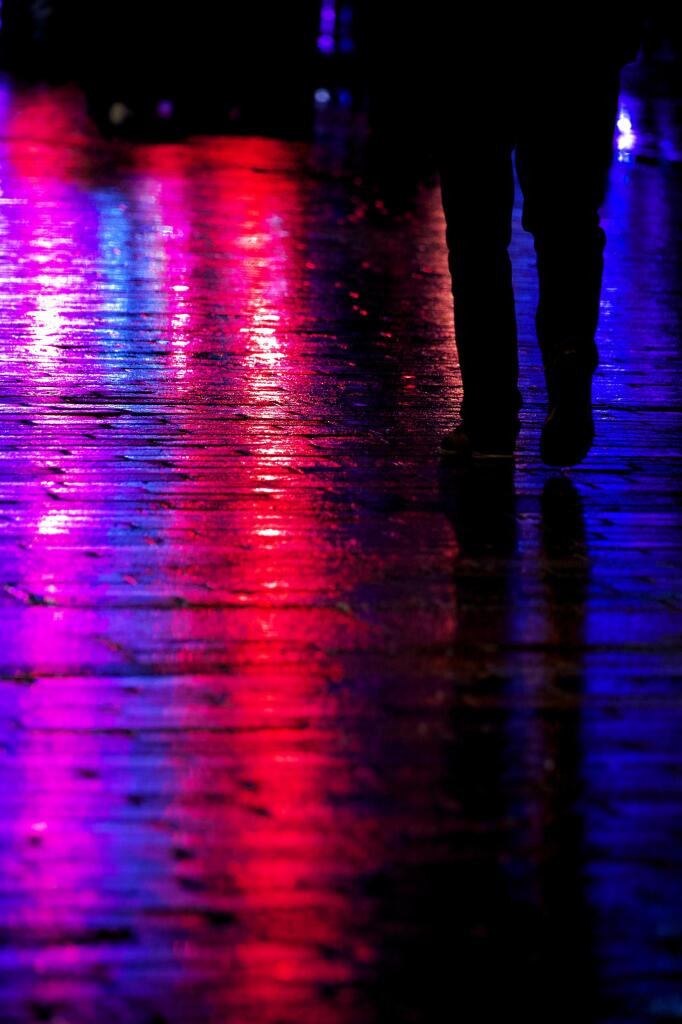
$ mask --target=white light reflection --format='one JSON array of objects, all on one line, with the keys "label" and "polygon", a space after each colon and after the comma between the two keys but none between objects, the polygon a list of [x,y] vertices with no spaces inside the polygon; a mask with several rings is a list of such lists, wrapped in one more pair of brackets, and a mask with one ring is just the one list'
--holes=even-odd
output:
[{"label": "white light reflection", "polygon": [[40,518],[37,525],[37,534],[51,536],[68,533],[71,517],[69,513],[65,512],[61,512],[51,511]]},{"label": "white light reflection", "polygon": [[29,351],[36,359],[39,364],[46,365],[52,364],[59,356],[59,338],[64,325],[61,310],[63,303],[63,296],[58,294],[38,293],[36,297],[37,309],[29,310],[27,314],[31,339],[28,346]]},{"label": "white light reflection", "polygon": [[[280,321],[280,315],[267,307],[267,303],[263,301],[257,308],[252,317],[252,325],[247,328],[240,328],[241,333],[248,334],[250,343],[246,361],[251,368],[264,367],[274,368],[284,357],[281,343],[277,336],[277,327]],[[272,381],[268,381],[269,387]]]},{"label": "white light reflection", "polygon": [[616,142],[617,158],[620,162],[628,162],[632,157],[632,152],[636,145],[637,137],[633,129],[632,119],[629,112],[626,107],[621,106],[616,124],[617,132]]}]

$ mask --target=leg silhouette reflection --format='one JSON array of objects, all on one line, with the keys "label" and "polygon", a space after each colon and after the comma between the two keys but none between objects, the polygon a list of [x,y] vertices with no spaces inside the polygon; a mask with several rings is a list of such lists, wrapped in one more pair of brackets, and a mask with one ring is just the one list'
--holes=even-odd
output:
[{"label": "leg silhouette reflection", "polygon": [[[569,480],[548,480],[540,500],[539,530],[529,542],[521,536],[513,467],[502,461],[492,461],[441,474],[441,498],[456,533],[458,549],[454,570],[457,614],[453,653],[454,696],[450,730],[444,748],[443,805],[451,810],[441,823],[437,856],[407,864],[381,897],[386,920],[411,920],[412,929],[389,949],[382,985],[385,1005],[379,1019],[397,1021],[492,1020],[494,1014],[518,1011],[525,1020],[594,1021],[600,1020],[598,983],[593,964],[593,923],[584,881],[585,849],[581,808],[582,771],[580,694],[583,633],[589,566],[580,499]],[[535,612],[527,601],[529,577],[533,588]]]},{"label": "leg silhouette reflection", "polygon": [[537,814],[542,825],[536,860],[537,889],[541,913],[542,956],[540,963],[547,1003],[553,993],[562,993],[562,1020],[602,1021],[599,985],[595,960],[595,915],[587,896],[586,872],[589,855],[585,841],[583,723],[585,621],[590,569],[581,498],[569,479],[561,477],[546,481],[541,500],[542,526],[541,570],[544,586],[545,631],[542,707],[536,712],[539,748],[537,759],[543,769],[537,797]]}]

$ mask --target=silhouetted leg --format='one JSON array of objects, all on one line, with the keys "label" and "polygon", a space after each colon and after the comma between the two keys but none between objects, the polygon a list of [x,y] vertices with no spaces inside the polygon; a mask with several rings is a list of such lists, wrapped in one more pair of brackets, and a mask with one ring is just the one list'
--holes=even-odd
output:
[{"label": "silhouetted leg", "polygon": [[567,466],[581,461],[590,450],[594,436],[591,390],[592,375],[598,363],[595,335],[598,321],[605,239],[598,214],[605,195],[617,106],[619,78],[617,64],[599,53],[590,55],[573,46],[562,55],[555,55],[554,63],[542,62],[527,70],[520,101],[516,164],[524,199],[523,225],[534,235],[539,285],[539,300],[536,319],[538,338],[542,353],[550,407],[541,434],[541,456],[548,465]]},{"label": "silhouetted leg", "polygon": [[511,128],[500,119],[500,104],[494,90],[476,97],[476,83],[469,83],[460,100],[452,106],[452,123],[445,127],[450,136],[441,148],[440,161],[442,195],[447,227],[447,242],[454,303],[455,331],[464,395],[462,418],[473,431],[494,429],[516,432],[521,401],[517,385],[518,375],[517,335],[509,247],[514,193]]},{"label": "silhouetted leg", "polygon": [[527,82],[520,113],[516,157],[517,170],[524,197],[523,226],[534,235],[539,283],[539,299],[536,322],[538,338],[547,375],[557,357],[567,350],[577,351],[583,367],[593,372],[598,360],[595,338],[598,320],[605,240],[598,213],[605,196],[617,106],[619,78],[616,66],[586,68],[577,55],[574,64],[538,69],[537,76]]}]

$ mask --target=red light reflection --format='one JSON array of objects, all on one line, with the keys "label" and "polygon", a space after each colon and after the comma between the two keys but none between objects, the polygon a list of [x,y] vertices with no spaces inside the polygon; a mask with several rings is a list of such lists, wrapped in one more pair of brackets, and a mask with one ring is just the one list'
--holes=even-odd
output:
[{"label": "red light reflection", "polygon": [[[185,911],[226,922],[213,940],[198,929],[195,940],[176,945],[175,954],[188,974],[208,981],[215,994],[207,1013],[245,1012],[266,1024],[294,1011],[300,1023],[348,1020],[344,1006],[320,1001],[320,989],[350,983],[352,958],[340,955],[354,910],[339,888],[351,862],[344,854],[344,817],[333,801],[348,785],[349,767],[333,721],[337,705],[327,691],[336,666],[324,650],[324,639],[343,630],[344,612],[336,609],[338,556],[323,490],[305,470],[315,466],[314,453],[292,428],[309,398],[312,378],[300,332],[304,256],[291,240],[301,233],[295,221],[300,183],[229,166],[234,152],[247,167],[263,159],[262,146],[273,147],[266,160],[278,163],[277,143],[250,143],[214,142],[209,152],[214,165],[189,171],[173,148],[141,149],[136,156],[141,188],[156,187],[154,246],[159,290],[166,296],[165,321],[171,340],[182,338],[182,363],[174,361],[173,387],[191,401],[179,404],[177,456],[189,480],[178,487],[166,521],[169,532],[195,538],[182,563],[167,567],[167,575],[188,584],[195,605],[164,617],[165,642],[172,643],[189,675],[178,679],[169,713],[181,736],[174,762],[177,787],[167,815],[174,822],[173,843],[181,853],[179,879]],[[215,268],[209,266],[210,308],[205,301],[206,280],[195,274],[194,240],[204,232],[206,249],[216,255]],[[216,422],[210,400],[214,388],[229,389],[231,415]],[[193,198],[210,192],[215,212],[207,224],[198,223]],[[193,588],[196,577],[210,578],[210,596]],[[216,478],[218,452],[230,475]],[[211,572],[196,559],[211,559]]]}]

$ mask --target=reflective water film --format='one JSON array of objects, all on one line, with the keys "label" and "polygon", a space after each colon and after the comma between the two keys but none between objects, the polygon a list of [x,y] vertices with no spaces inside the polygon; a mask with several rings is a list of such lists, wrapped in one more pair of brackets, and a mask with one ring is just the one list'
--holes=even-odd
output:
[{"label": "reflective water film", "polygon": [[422,187],[414,209],[394,217],[371,207],[358,179],[339,170],[328,137],[311,146],[243,136],[138,147],[98,139],[70,90],[2,88],[0,119],[0,1022],[67,1024],[403,1024],[498,1020],[501,1010],[531,1020],[636,1023],[679,1019],[682,926],[679,449],[681,400],[678,242],[682,225],[677,114],[664,104],[623,95],[605,225],[609,238],[599,343],[596,446],[587,461],[567,476],[543,469],[536,448],[545,399],[533,330],[534,268],[531,243],[516,224],[513,246],[522,341],[523,427],[516,464],[441,465],[437,443],[455,421],[460,397],[438,191]]}]

